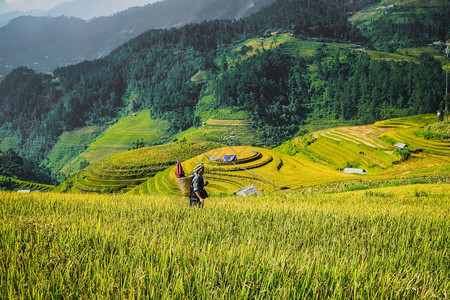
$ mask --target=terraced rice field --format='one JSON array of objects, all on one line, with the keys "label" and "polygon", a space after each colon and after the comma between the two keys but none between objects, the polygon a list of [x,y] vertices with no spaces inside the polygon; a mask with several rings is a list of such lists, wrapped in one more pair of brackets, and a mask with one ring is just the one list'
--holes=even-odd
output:
[{"label": "terraced rice field", "polygon": [[56,187],[53,185],[43,184],[26,181],[16,179],[0,175],[0,181],[6,180],[10,180],[12,185],[13,185],[15,190],[25,190],[36,191],[40,191],[44,192],[53,190]]},{"label": "terraced rice field", "polygon": [[[253,184],[262,192],[271,192],[289,189],[295,189],[339,182],[366,181],[397,177],[420,176],[430,174],[450,174],[449,142],[428,141],[414,135],[415,130],[431,119],[428,115],[414,118],[388,120],[365,126],[342,127],[317,131],[310,135],[311,143],[306,146],[301,146],[301,138],[293,139],[300,150],[293,156],[266,149],[250,146],[230,146],[224,147],[216,143],[176,143],[172,145],[150,147],[126,152],[106,158],[92,165],[78,174],[75,189],[94,192],[111,191],[129,192],[136,195],[171,195],[182,197],[175,174],[176,159],[179,158],[187,176],[191,174],[195,165],[202,162],[205,166],[205,180],[209,181],[208,191],[211,196],[227,196],[246,186]],[[395,142],[406,142],[413,150],[422,149],[414,154],[406,161],[402,161],[394,146]],[[247,127],[245,120],[210,120],[207,126],[220,128],[225,127]],[[367,175],[342,173],[345,167],[362,168],[368,171]],[[221,158],[225,155],[237,155],[237,161],[232,163],[211,160],[211,158]],[[379,138],[387,135],[394,144]]]},{"label": "terraced rice field", "polygon": [[220,146],[215,143],[202,142],[200,143],[174,143],[165,145],[149,147],[124,152],[106,157],[98,161],[93,163],[88,167],[84,169],[76,175],[74,187],[75,191],[90,192],[128,192],[145,182],[156,175],[160,176],[159,173],[176,164],[177,159],[183,160]]},{"label": "terraced rice field", "polygon": [[[355,167],[362,168],[368,171],[369,175],[405,175],[409,173],[422,173],[426,170],[433,172],[445,172],[450,171],[450,141],[440,141],[426,140],[413,134],[418,129],[435,120],[433,115],[420,116],[387,120],[378,122],[372,125],[364,126],[342,127],[317,131],[310,135],[312,143],[302,148],[297,157],[310,160],[339,170],[348,167]],[[406,143],[412,151],[410,159],[406,161],[402,161],[400,156],[395,151],[395,145],[398,142]],[[391,144],[379,139],[384,136],[388,137],[395,143]],[[296,143],[301,147],[301,139],[297,139]]]},{"label": "terraced rice field", "polygon": [[208,119],[206,122],[207,125],[229,126],[248,126],[250,125],[250,121],[248,120],[224,120],[212,119]]},{"label": "terraced rice field", "polygon": [[175,136],[179,140],[185,139],[189,141],[204,141],[217,142],[226,145],[242,145],[255,144],[259,142],[254,129],[252,129],[248,120],[235,120],[213,119],[209,118],[204,125],[197,128],[192,128]]},{"label": "terraced rice field", "polygon": [[300,156],[306,157],[325,164],[340,170],[346,167],[355,167],[380,171],[381,170],[388,170],[392,168],[392,163],[399,160],[399,157],[393,154],[392,146],[376,138],[377,135],[386,132],[387,130],[380,130],[372,126],[357,126],[353,127],[343,127],[318,131],[313,134],[314,142],[300,152]]},{"label": "terraced rice field", "polygon": [[[293,189],[305,186],[310,186],[327,182],[339,181],[348,176],[314,163],[307,161],[302,161],[290,156],[266,149],[248,146],[234,146],[215,149],[183,162],[183,168],[190,173],[196,164],[203,163],[205,167],[205,173],[204,178],[212,183],[208,186],[208,192],[212,195],[228,195],[246,186],[253,184],[262,192],[270,192],[277,191],[281,189]],[[209,159],[213,158],[221,158],[225,155],[237,155],[237,161],[233,162],[213,161]],[[175,184],[177,181],[174,172],[174,167],[168,174]]]}]

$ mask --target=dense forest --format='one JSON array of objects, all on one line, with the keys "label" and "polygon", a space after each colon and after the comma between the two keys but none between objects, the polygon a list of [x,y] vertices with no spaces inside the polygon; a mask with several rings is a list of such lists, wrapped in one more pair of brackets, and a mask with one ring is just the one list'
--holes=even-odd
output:
[{"label": "dense forest", "polygon": [[[0,151],[0,175],[21,180],[35,182],[39,182],[52,185],[53,181],[49,170],[40,166],[37,163],[30,160],[22,157],[11,149],[5,152]],[[2,182],[6,183],[9,182],[7,178],[1,178],[0,183],[0,191],[2,187]]]},{"label": "dense forest", "polygon": [[[428,54],[421,55],[417,62],[375,61],[365,53],[352,50],[337,50],[324,44],[316,49],[314,57],[300,57],[293,55],[282,45],[247,56],[252,49],[243,47],[238,62],[231,64],[226,57],[237,44],[249,38],[258,38],[270,30],[285,31],[299,38],[374,43],[361,34],[359,30],[348,22],[348,12],[358,10],[376,1],[323,0],[319,1],[304,0],[298,1],[280,0],[248,18],[232,21],[213,21],[187,25],[177,29],[151,30],[124,44],[105,58],[56,69],[52,75],[37,74],[33,71],[22,67],[11,72],[0,84],[0,108],[3,113],[0,117],[0,139],[13,135],[19,138],[18,154],[40,163],[56,142],[61,133],[88,125],[104,125],[129,112],[150,109],[150,117],[170,120],[173,134],[199,124],[200,120],[195,117],[196,110],[234,106],[250,112],[252,125],[266,145],[274,145],[296,134],[300,126],[312,119],[341,119],[363,124],[390,117],[432,112],[438,109],[445,83],[441,64]],[[200,70],[208,74],[208,80],[194,83],[190,78]],[[201,98],[210,95],[216,100],[207,107],[197,106]]]},{"label": "dense forest", "polygon": [[441,2],[423,1],[416,6],[409,3],[396,3],[383,8],[383,12],[380,16],[369,22],[365,21],[356,21],[355,24],[360,30],[361,34],[365,38],[367,46],[378,51],[394,52],[399,48],[403,48],[430,43],[437,41],[446,41],[449,37],[450,21],[450,3],[443,0],[441,5],[435,4]]}]

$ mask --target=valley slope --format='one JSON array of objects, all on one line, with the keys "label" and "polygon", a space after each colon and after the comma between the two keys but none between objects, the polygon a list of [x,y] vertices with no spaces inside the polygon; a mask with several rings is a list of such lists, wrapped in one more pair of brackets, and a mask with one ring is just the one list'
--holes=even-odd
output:
[{"label": "valley slope", "polygon": [[[204,163],[206,171],[204,177],[212,183],[207,189],[212,196],[229,195],[246,186],[253,185],[263,192],[270,193],[282,190],[294,190],[322,185],[360,185],[360,188],[386,184],[393,181],[407,183],[416,180],[424,182],[450,182],[450,144],[448,137],[441,141],[426,140],[414,134],[434,122],[436,117],[431,115],[423,115],[412,117],[386,120],[365,126],[351,126],[332,128],[316,131],[289,141],[272,150],[247,145],[229,146],[208,144],[213,149],[197,155],[191,151],[204,143],[197,142],[191,143],[180,141],[162,146],[156,146],[128,151],[102,159],[76,175],[72,179],[73,190],[99,192],[127,192],[144,195],[181,195],[175,175],[175,163],[179,157],[187,175],[191,174],[193,167],[199,163]],[[409,155],[406,159],[397,148],[396,143],[406,143]],[[223,155],[237,155],[237,160],[231,163],[222,161]],[[343,171],[347,170],[360,169],[366,170],[367,174],[350,174]],[[444,123],[444,128],[449,129],[449,123]],[[166,156],[162,153],[171,153]],[[226,138],[221,141],[226,143]]]}]

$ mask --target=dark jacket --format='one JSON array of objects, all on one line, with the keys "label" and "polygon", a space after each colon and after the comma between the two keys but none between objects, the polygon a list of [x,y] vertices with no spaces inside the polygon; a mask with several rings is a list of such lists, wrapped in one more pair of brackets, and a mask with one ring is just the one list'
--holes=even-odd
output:
[{"label": "dark jacket", "polygon": [[191,201],[198,201],[199,203],[200,199],[197,196],[195,192],[195,191],[199,191],[200,194],[202,198],[205,198],[209,196],[204,188],[204,180],[202,176],[198,174],[195,174],[191,182],[191,195],[190,197]]}]

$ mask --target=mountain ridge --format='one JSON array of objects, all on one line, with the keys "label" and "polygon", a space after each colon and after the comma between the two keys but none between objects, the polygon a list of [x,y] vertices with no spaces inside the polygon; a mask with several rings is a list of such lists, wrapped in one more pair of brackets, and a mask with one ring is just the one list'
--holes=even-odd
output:
[{"label": "mountain ridge", "polygon": [[[275,0],[233,0],[226,3],[219,1],[191,0],[187,1],[171,0],[166,0],[140,7],[133,7],[108,17],[100,17],[87,21],[73,17],[42,17],[24,16],[14,19],[7,25],[0,28],[0,40],[9,42],[0,44],[0,80],[4,77],[13,69],[19,66],[25,66],[39,72],[50,73],[57,67],[73,64],[86,60],[102,57],[123,43],[152,28],[162,28],[179,27],[188,23],[197,23],[208,20],[219,19],[233,19],[244,16],[256,11],[265,5],[272,4]],[[29,29],[33,30],[33,35],[29,35]],[[19,35],[21,39],[17,39]]]}]

